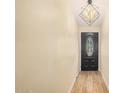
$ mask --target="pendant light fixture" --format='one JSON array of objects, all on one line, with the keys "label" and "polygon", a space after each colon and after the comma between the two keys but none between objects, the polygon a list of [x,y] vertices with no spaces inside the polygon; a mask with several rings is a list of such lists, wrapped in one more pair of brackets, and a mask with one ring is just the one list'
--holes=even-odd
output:
[{"label": "pendant light fixture", "polygon": [[88,25],[92,25],[99,17],[100,15],[98,11],[92,3],[92,0],[88,0],[88,4],[81,12],[79,16],[82,18],[80,19],[83,19]]}]

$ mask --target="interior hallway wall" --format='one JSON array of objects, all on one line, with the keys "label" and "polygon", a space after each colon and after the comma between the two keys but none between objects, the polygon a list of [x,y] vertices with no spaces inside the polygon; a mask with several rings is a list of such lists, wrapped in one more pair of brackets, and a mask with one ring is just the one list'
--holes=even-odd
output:
[{"label": "interior hallway wall", "polygon": [[16,0],[16,32],[15,30],[16,36],[16,93],[27,91],[31,91],[33,93],[67,93],[70,87],[72,82],[76,75],[78,71],[78,40],[77,25],[72,15],[71,9],[70,0]]},{"label": "interior hallway wall", "polygon": [[109,88],[109,1],[108,0],[104,0],[103,5],[105,5],[103,9],[105,10],[103,10],[104,12],[104,17],[103,22],[101,28],[101,65],[100,68],[101,66],[100,70],[104,79],[105,82],[108,88]]}]

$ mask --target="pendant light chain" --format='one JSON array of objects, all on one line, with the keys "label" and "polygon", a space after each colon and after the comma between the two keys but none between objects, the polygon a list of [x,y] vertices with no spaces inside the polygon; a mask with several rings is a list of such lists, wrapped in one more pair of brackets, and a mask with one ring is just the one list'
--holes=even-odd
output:
[{"label": "pendant light chain", "polygon": [[92,0],[88,0],[88,4],[92,4]]}]

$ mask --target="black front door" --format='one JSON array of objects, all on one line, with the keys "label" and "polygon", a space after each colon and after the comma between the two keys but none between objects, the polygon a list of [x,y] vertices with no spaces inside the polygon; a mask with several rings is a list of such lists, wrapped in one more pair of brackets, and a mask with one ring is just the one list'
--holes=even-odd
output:
[{"label": "black front door", "polygon": [[81,35],[81,70],[86,71],[94,71],[98,70],[98,32],[82,32]]}]

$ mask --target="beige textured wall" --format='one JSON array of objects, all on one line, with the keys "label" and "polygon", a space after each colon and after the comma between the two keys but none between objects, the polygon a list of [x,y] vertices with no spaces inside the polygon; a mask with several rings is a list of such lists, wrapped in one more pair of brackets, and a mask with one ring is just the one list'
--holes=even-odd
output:
[{"label": "beige textured wall", "polygon": [[109,85],[109,33],[108,24],[108,20],[106,17],[104,21],[106,22],[103,23],[101,35],[101,72],[105,81],[107,86]]},{"label": "beige textured wall", "polygon": [[103,76],[105,82],[108,88],[109,88],[109,1],[108,0],[104,0],[103,4],[105,5],[104,8],[104,18],[103,23],[101,27],[101,69],[100,67],[101,71],[101,72]]},{"label": "beige textured wall", "polygon": [[76,74],[78,70],[78,39],[77,26],[74,19],[72,15],[70,1],[68,0],[16,0],[16,53],[16,93],[66,93],[69,89],[73,79]]}]

